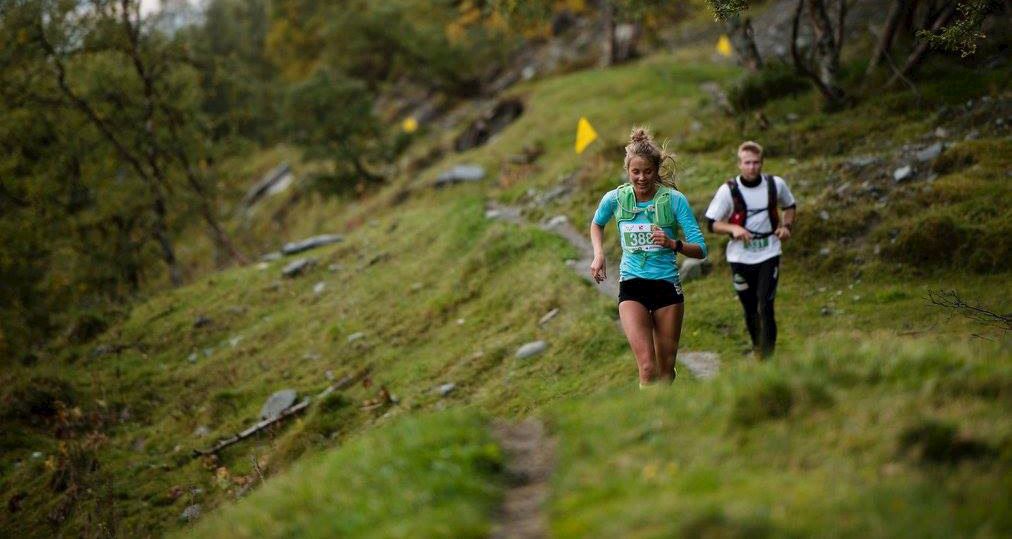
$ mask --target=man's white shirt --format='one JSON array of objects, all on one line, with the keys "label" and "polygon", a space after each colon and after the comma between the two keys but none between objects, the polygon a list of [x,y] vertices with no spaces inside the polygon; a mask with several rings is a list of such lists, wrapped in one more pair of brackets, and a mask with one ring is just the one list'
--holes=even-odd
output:
[{"label": "man's white shirt", "polygon": [[[740,176],[735,178],[747,208],[745,228],[753,233],[765,234],[773,231],[767,208],[768,196],[767,178],[772,178],[776,187],[778,207],[783,208],[795,205],[795,200],[784,179],[779,176],[764,176],[755,187],[748,187],[743,184]],[[728,262],[748,264],[757,264],[781,254],[781,243],[779,238],[772,234],[761,239],[755,239],[750,242],[732,239],[727,246],[726,253]],[[734,206],[730,189],[726,183],[720,186],[706,212],[704,217],[717,221],[727,221],[733,213]]]}]

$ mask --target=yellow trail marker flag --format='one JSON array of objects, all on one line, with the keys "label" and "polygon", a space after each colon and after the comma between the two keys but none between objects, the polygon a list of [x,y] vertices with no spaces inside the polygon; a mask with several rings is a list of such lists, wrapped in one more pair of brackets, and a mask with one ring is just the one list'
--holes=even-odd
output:
[{"label": "yellow trail marker flag", "polygon": [[415,132],[418,128],[418,124],[417,120],[413,117],[409,117],[402,121],[402,128],[404,132],[410,134]]},{"label": "yellow trail marker flag", "polygon": [[581,117],[578,123],[576,137],[575,148],[576,154],[581,154],[598,136],[596,132],[589,122],[585,117]]},{"label": "yellow trail marker flag", "polygon": [[727,35],[722,35],[719,39],[716,46],[717,52],[721,55],[725,57],[730,57],[732,54],[732,46],[730,41]]}]

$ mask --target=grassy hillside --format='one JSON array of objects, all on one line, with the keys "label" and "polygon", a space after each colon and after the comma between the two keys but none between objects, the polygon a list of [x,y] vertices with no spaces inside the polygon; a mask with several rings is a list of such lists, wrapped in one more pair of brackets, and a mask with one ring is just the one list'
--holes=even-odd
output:
[{"label": "grassy hillside", "polygon": [[[1008,112],[1007,73],[939,66],[914,93],[864,99],[847,111],[826,114],[808,89],[764,104],[769,129],[723,116],[701,84],[712,81],[733,89],[738,72],[687,52],[653,57],[619,68],[575,73],[516,88],[528,106],[523,117],[481,149],[450,156],[354,205],[305,200],[293,234],[342,231],[346,241],[305,254],[317,263],[295,280],[280,277],[288,259],[230,270],[145,300],[93,344],[63,350],[46,362],[0,374],[4,390],[2,490],[9,507],[0,524],[4,536],[149,536],[177,529],[196,536],[475,536],[485,534],[508,479],[487,428],[492,418],[540,415],[560,442],[548,511],[552,531],[561,536],[964,535],[999,536],[1009,534],[1012,370],[1008,337],[925,301],[928,290],[951,288],[998,311],[1010,304],[1008,132],[992,119]],[[720,182],[734,172],[733,149],[742,138],[757,138],[769,148],[766,170],[788,178],[800,203],[798,235],[786,248],[778,305],[781,342],[775,362],[757,366],[744,352],[747,340],[718,237],[708,236],[716,271],[688,285],[682,350],[713,350],[722,354],[721,376],[707,383],[683,374],[672,389],[648,393],[635,390],[635,365],[616,323],[617,308],[565,265],[576,253],[565,241],[545,231],[484,218],[488,199],[523,207],[532,222],[562,213],[582,228],[603,192],[619,182],[622,143],[631,125],[647,123],[681,155],[680,187],[699,214]],[[256,421],[262,401],[282,387],[315,396],[336,378],[370,367],[369,382],[332,394],[300,416],[207,459],[189,454]],[[939,126],[950,145],[911,182],[894,183],[891,171],[934,140]],[[448,165],[464,162],[484,164],[491,180],[442,190],[426,187]],[[572,132],[580,115],[587,116],[603,137],[582,157],[572,153]],[[507,158],[536,143],[546,151],[533,165],[517,168]],[[548,341],[548,351],[530,360],[516,359],[516,348],[537,338]],[[184,509],[198,503],[203,514],[194,529],[179,521]],[[561,185],[569,191],[543,204],[544,193]],[[538,319],[556,307],[561,314],[541,326]],[[617,248],[611,248],[608,266],[617,269]],[[445,397],[437,389],[447,382],[457,387]]]}]

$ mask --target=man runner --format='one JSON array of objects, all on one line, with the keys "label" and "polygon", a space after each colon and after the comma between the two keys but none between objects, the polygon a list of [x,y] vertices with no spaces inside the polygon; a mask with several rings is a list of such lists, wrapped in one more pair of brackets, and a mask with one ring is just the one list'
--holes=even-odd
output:
[{"label": "man runner", "polygon": [[[781,242],[790,238],[796,211],[796,202],[784,179],[762,174],[763,149],[757,142],[747,141],[739,146],[737,155],[740,175],[722,185],[717,191],[705,214],[710,231],[729,234],[732,238],[726,249],[726,256],[732,270],[733,284],[744,310],[746,325],[751,338],[754,353],[765,359],[774,351],[777,333],[774,311],[774,302],[779,275]],[[779,216],[778,207],[783,210],[783,216]]]}]

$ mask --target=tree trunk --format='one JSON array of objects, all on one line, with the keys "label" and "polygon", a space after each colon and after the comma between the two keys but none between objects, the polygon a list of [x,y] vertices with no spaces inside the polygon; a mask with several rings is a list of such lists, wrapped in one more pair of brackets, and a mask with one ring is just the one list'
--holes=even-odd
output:
[{"label": "tree trunk", "polygon": [[874,72],[890,50],[897,30],[902,17],[907,10],[908,4],[908,0],[894,0],[891,6],[883,29],[869,62],[866,72],[866,76],[870,76]]},{"label": "tree trunk", "polygon": [[599,67],[609,67],[615,63],[615,54],[616,50],[615,35],[615,30],[616,26],[615,19],[615,8],[610,0],[603,0],[600,7],[602,14],[602,22],[604,37],[602,44],[602,54],[599,63]]},{"label": "tree trunk", "polygon": [[725,24],[732,45],[735,51],[739,65],[751,72],[757,72],[764,66],[754,40],[754,32],[748,17],[742,19],[739,14],[732,17],[728,18]]},{"label": "tree trunk", "polygon": [[[930,47],[928,40],[921,40],[910,55],[902,67],[885,85],[887,88],[892,86],[898,81],[909,75],[918,67],[925,57]],[[930,32],[936,32],[948,23],[956,13],[956,9],[955,5],[950,3],[938,14],[930,28]]]},{"label": "tree trunk", "polygon": [[[841,103],[845,96],[842,89],[836,85],[836,76],[840,61],[840,51],[837,49],[825,4],[820,0],[797,0],[797,6],[794,10],[790,28],[790,56],[794,63],[794,69],[798,74],[809,78],[816,86],[823,95],[829,105],[835,106]],[[807,2],[811,10],[817,10],[821,12],[812,15],[813,28],[816,39],[814,50],[814,68],[805,60],[797,49],[797,33]]]}]

